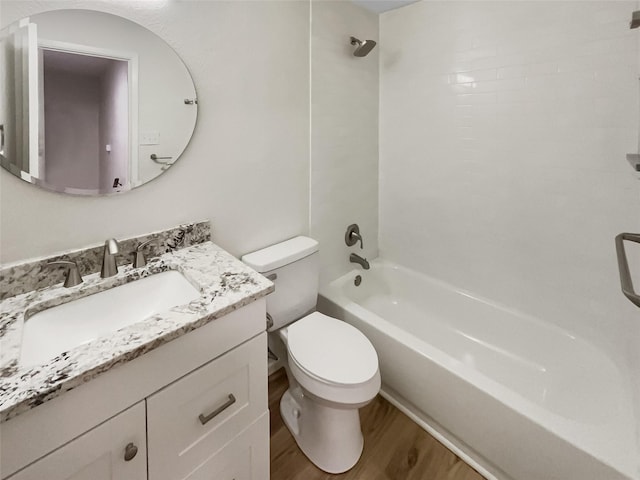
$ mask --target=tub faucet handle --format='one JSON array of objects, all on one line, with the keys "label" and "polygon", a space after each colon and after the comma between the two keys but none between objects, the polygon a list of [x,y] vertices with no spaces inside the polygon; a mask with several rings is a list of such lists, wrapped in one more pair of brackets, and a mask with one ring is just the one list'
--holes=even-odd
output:
[{"label": "tub faucet handle", "polygon": [[360,233],[359,225],[353,224],[348,226],[345,235],[345,242],[347,246],[351,246],[355,245],[359,241],[360,243],[360,248],[363,249],[363,239]]}]

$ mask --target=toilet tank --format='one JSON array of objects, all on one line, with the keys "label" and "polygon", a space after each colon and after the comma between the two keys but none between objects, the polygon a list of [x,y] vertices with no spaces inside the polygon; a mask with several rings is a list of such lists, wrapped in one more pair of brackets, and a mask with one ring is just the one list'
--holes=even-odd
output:
[{"label": "toilet tank", "polygon": [[243,262],[258,272],[271,279],[275,285],[275,291],[267,296],[267,312],[273,320],[273,325],[267,331],[273,331],[285,326],[315,310],[319,285],[319,267],[318,242],[308,237],[300,236],[242,256]]}]

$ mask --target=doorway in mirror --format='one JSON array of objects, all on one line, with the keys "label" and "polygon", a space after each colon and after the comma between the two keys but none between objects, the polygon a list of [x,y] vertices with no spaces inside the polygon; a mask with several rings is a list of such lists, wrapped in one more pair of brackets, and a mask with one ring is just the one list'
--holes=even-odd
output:
[{"label": "doorway in mirror", "polygon": [[135,55],[84,50],[81,45],[66,45],[46,46],[41,44],[39,48],[39,61],[41,65],[40,98],[40,128],[43,174],[43,181],[70,190],[90,190],[106,193],[127,189],[135,174],[130,168],[130,163],[132,127],[129,122],[129,113],[137,107],[131,103],[135,96],[131,90],[130,72],[135,71]]}]

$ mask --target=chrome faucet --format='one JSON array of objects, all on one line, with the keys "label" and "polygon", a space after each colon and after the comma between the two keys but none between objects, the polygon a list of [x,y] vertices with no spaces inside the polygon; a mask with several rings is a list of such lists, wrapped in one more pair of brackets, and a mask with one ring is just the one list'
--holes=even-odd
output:
[{"label": "chrome faucet", "polygon": [[117,241],[112,238],[105,241],[103,260],[101,272],[101,278],[107,278],[115,275],[118,273],[118,269],[116,261],[116,255],[119,250]]},{"label": "chrome faucet", "polygon": [[362,266],[362,268],[366,270],[370,269],[370,267],[369,263],[366,258],[364,258],[354,253],[351,253],[349,258],[351,263],[356,263]]}]

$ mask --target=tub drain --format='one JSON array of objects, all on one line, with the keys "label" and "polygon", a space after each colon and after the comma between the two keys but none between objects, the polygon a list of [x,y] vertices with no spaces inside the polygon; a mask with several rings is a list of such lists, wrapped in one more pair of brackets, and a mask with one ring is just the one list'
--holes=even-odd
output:
[{"label": "tub drain", "polygon": [[362,280],[362,279],[361,275],[356,275],[354,282],[355,286],[359,286],[361,284]]}]

